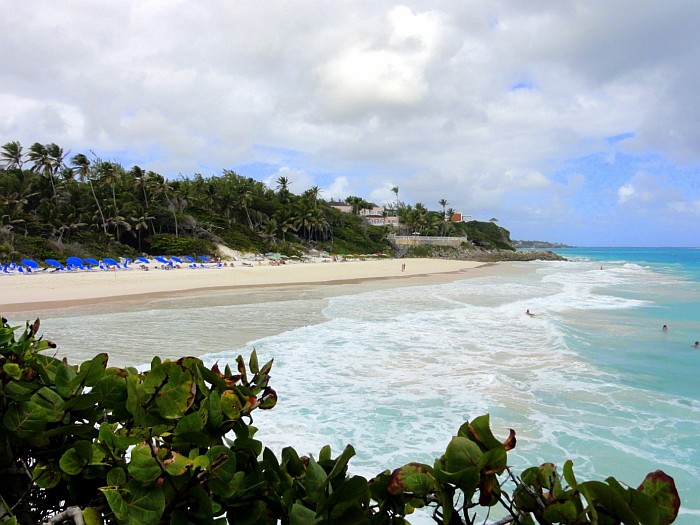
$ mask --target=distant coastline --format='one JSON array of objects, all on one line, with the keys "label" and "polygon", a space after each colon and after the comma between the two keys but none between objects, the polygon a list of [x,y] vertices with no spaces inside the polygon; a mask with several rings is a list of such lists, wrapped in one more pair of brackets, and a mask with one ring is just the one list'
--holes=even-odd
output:
[{"label": "distant coastline", "polygon": [[545,241],[537,241],[517,240],[513,240],[512,245],[517,249],[547,249],[570,248],[574,247],[563,243],[553,243]]}]

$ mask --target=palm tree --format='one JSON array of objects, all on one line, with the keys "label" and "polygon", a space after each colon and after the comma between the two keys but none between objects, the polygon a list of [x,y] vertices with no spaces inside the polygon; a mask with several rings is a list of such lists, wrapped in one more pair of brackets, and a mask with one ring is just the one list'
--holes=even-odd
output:
[{"label": "palm tree", "polygon": [[71,162],[76,171],[78,177],[81,182],[88,181],[94,199],[100,216],[101,217],[103,230],[106,235],[107,229],[105,217],[98,199],[95,192],[91,174],[91,164],[88,158],[83,154],[76,154],[71,158]]},{"label": "palm tree", "polygon": [[148,215],[145,210],[144,210],[139,217],[131,217],[132,225],[133,229],[137,230],[138,242],[138,249],[140,253],[142,251],[141,247],[142,235],[142,230],[146,229],[147,230],[149,226],[149,222],[153,220],[154,217]]},{"label": "palm tree", "polygon": [[448,201],[444,198],[439,201],[439,205],[442,206],[443,212],[443,219],[446,220],[447,220],[446,210],[446,206],[448,203]]},{"label": "palm tree", "polygon": [[391,192],[395,193],[396,199],[396,216],[397,220],[396,224],[397,232],[398,234],[400,232],[399,223],[399,186],[395,186],[391,188]]},{"label": "palm tree", "polygon": [[284,204],[288,201],[289,195],[289,186],[291,183],[288,178],[289,177],[281,176],[276,179],[279,196],[280,202]]},{"label": "palm tree", "polygon": [[2,152],[0,156],[4,162],[4,168],[9,170],[14,169],[22,170],[23,155],[22,147],[18,141],[13,141],[2,146]]},{"label": "palm tree", "polygon": [[50,180],[53,192],[53,199],[56,200],[56,190],[54,180],[54,160],[46,146],[36,142],[29,148],[29,152],[27,154],[27,158],[33,163],[31,171],[35,173],[41,173],[46,178]]}]

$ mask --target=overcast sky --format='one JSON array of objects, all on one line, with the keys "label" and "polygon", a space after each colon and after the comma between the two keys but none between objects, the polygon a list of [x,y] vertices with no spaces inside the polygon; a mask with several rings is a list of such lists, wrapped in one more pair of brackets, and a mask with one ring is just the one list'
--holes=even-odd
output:
[{"label": "overcast sky", "polygon": [[496,217],[515,239],[542,240],[592,246],[700,246],[700,2],[693,0],[628,0],[350,1],[272,0],[268,1],[84,0],[4,0],[0,25],[0,143],[18,140],[26,148],[35,142],[56,143],[73,154],[95,152],[100,158],[155,171],[171,178],[199,173],[207,177],[229,169],[274,185],[280,174],[289,177],[294,194],[316,184],[327,200],[356,195],[382,205],[395,200],[391,188],[398,185],[401,201],[440,210],[439,200],[482,221]]}]

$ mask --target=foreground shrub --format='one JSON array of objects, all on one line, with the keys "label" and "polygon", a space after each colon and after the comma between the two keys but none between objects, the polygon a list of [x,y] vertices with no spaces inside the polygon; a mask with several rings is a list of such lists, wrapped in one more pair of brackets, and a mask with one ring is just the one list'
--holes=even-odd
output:
[{"label": "foreground shrub", "polygon": [[204,366],[200,359],[188,356],[173,362],[154,358],[148,371],[108,366],[108,356],[103,353],[77,366],[41,353],[56,346],[38,337],[39,321],[27,325],[21,335],[3,319],[0,329],[0,443],[0,521],[11,524],[57,523],[61,521],[88,524],[308,524],[403,524],[416,507],[432,507],[435,522],[447,524],[487,523],[490,508],[498,507],[499,524],[635,524],[664,525],[674,521],[680,505],[673,479],[660,471],[649,474],[636,490],[613,479],[578,482],[568,461],[560,472],[549,462],[514,475],[507,462],[507,452],[517,445],[513,429],[503,442],[492,435],[487,415],[463,424],[433,465],[410,463],[392,471],[386,470],[369,480],[348,473],[348,463],[355,451],[349,445],[335,459],[327,446],[314,457],[300,456],[289,446],[277,456],[256,439],[252,412],[275,407],[277,395],[268,384],[272,361],[260,366],[254,351],[247,364],[238,356],[235,369]]}]

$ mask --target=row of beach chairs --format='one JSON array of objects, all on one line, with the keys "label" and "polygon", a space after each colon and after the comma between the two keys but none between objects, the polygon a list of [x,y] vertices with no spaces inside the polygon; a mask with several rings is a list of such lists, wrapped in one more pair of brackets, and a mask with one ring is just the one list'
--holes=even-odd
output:
[{"label": "row of beach chairs", "polygon": [[153,261],[141,256],[135,259],[125,258],[118,260],[111,258],[96,259],[90,258],[68,257],[64,264],[55,259],[46,259],[43,265],[33,259],[24,259],[19,263],[8,263],[1,266],[0,273],[5,274],[30,274],[48,271],[53,272],[65,271],[120,270],[128,270],[137,267],[145,269],[154,261],[160,264],[161,268],[177,268],[188,267],[193,269],[204,268],[221,267],[223,263],[212,261],[208,256],[199,256],[167,257],[155,256]]}]

